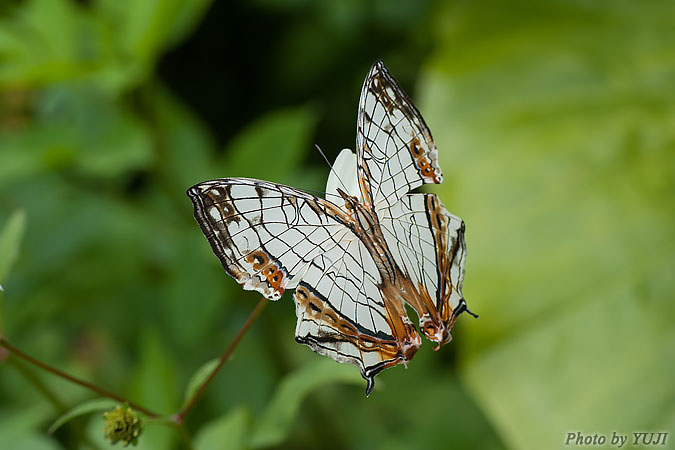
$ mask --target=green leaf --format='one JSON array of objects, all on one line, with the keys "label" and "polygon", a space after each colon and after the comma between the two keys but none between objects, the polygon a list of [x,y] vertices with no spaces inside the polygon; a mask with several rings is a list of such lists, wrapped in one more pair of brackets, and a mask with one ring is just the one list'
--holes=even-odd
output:
[{"label": "green leaf", "polygon": [[[131,170],[137,170],[148,166],[153,158],[152,145],[148,129],[138,118],[123,106],[118,104],[94,86],[72,85],[55,86],[46,91],[40,99],[40,115],[37,124],[39,136],[45,140],[35,141],[45,152],[45,162],[59,168],[58,162],[70,159],[54,156],[60,152],[72,152],[72,163],[81,170],[94,176],[105,177],[115,177]],[[56,134],[57,129],[62,131]]]},{"label": "green leaf", "polygon": [[303,399],[313,390],[327,384],[339,382],[355,384],[363,386],[364,380],[353,366],[345,364],[339,364],[329,358],[318,358],[315,362],[308,364],[302,368],[289,374],[283,379],[257,425],[254,429],[250,443],[251,447],[261,447],[278,445],[283,442],[292,430],[294,420],[298,413]]},{"label": "green leaf", "polygon": [[[176,365],[166,344],[154,328],[146,326],[141,336],[140,345],[140,359],[137,370],[133,376],[130,391],[130,398],[142,405],[146,405],[153,410],[166,414],[176,410],[178,387],[176,377]],[[147,427],[139,441],[139,448],[169,448],[177,436],[172,430],[165,427]]]},{"label": "green leaf", "polygon": [[30,449],[56,449],[61,447],[57,446],[51,437],[44,436],[44,432],[41,428],[45,422],[51,419],[53,413],[47,401],[45,401],[26,405],[24,408],[7,408],[6,403],[4,408],[0,410],[0,448],[5,449],[13,449],[17,448],[29,450]]},{"label": "green leaf", "polygon": [[161,156],[158,161],[162,171],[166,184],[172,187],[171,195],[184,196],[187,188],[206,179],[215,178],[221,175],[213,163],[213,158],[215,154],[215,145],[211,136],[205,125],[162,84],[156,82],[145,92],[148,103],[152,106],[158,145]]},{"label": "green leaf", "polygon": [[215,358],[205,363],[193,374],[188,383],[186,389],[183,405],[192,397],[213,371],[219,362],[219,358]]},{"label": "green leaf", "polygon": [[132,56],[144,64],[150,64],[158,57],[160,52],[184,38],[198,22],[211,2],[211,0],[198,0],[187,2],[180,0],[141,0],[130,3],[124,3],[113,0],[102,0],[97,4],[103,15],[112,18],[125,31],[116,36],[118,43],[127,54]]},{"label": "green leaf", "polygon": [[[190,220],[187,231],[173,237],[173,251],[181,257],[172,260],[168,273],[169,278],[160,291],[166,313],[166,321],[181,349],[188,349],[198,347],[204,342],[212,338],[212,334],[218,327],[217,319],[220,311],[228,297],[225,287],[226,280],[220,265],[214,264],[214,256],[207,242],[194,222]],[[181,200],[187,214],[191,212],[190,203],[182,188],[177,200]],[[186,308],[186,299],[199,298],[199,308]]]},{"label": "green leaf", "polygon": [[250,416],[247,409],[243,407],[236,407],[226,414],[206,424],[200,428],[194,439],[194,446],[196,450],[237,450],[246,448],[246,439],[249,429]]},{"label": "green leaf", "polygon": [[125,107],[117,103],[96,86],[64,83],[43,90],[35,102],[35,116],[25,128],[0,140],[0,184],[5,185],[22,178],[49,171],[75,168],[88,175],[96,177],[114,178],[149,166],[154,156],[149,131],[143,122]]},{"label": "green leaf", "polygon": [[10,86],[45,85],[61,80],[87,79],[110,92],[117,93],[144,80],[151,72],[152,66],[162,51],[184,39],[195,27],[210,4],[212,0],[198,0],[187,2],[179,0],[141,0],[129,3],[107,0],[100,0],[86,8],[70,0],[29,0],[10,10],[6,18],[0,18],[0,52],[6,60],[0,67],[0,85]]},{"label": "green leaf", "polygon": [[120,24],[110,15],[103,14],[98,6],[85,8],[70,0],[29,0],[9,9],[10,13],[0,19],[0,52],[3,56],[3,63],[0,67],[0,86],[6,86],[10,89],[39,87],[66,80],[78,80],[93,83],[109,92],[117,93],[142,79],[148,68],[120,51],[120,41],[126,35],[117,28]]},{"label": "green leaf", "polygon": [[0,284],[6,279],[12,266],[18,257],[20,245],[25,228],[26,218],[24,212],[19,210],[12,214],[0,232]]},{"label": "green leaf", "polygon": [[445,9],[436,14],[438,50],[423,77],[421,109],[436,139],[446,178],[441,196],[448,209],[466,220],[468,255],[464,293],[470,308],[481,316],[479,321],[462,318],[456,326],[463,357],[462,376],[510,448],[560,448],[566,432],[580,430],[602,433],[673,429],[675,386],[670,379],[675,371],[675,337],[670,318],[674,316],[675,216],[672,203],[675,181],[674,146],[675,93],[671,88],[675,79],[675,36],[666,18],[675,12],[665,2],[604,4],[584,2],[517,2],[519,7],[496,1]]},{"label": "green leaf", "polygon": [[173,411],[177,405],[176,401],[177,383],[175,375],[176,365],[165,343],[153,327],[143,330],[140,342],[140,359],[136,373],[132,376],[131,394],[134,399],[138,399],[139,403],[146,404],[153,409],[166,413]]},{"label": "green leaf", "polygon": [[181,1],[177,2],[178,7],[175,14],[168,37],[169,44],[174,45],[187,37],[198,24],[210,6],[213,0],[194,0],[189,2]]},{"label": "green leaf", "polygon": [[13,450],[61,450],[63,447],[53,440],[36,431],[34,432],[28,433],[12,441],[9,446],[3,448],[10,448]]},{"label": "green leaf", "polygon": [[226,176],[250,177],[279,182],[292,182],[306,152],[311,150],[311,138],[316,122],[316,114],[308,107],[280,110],[262,117],[249,126],[233,139],[226,152],[227,157],[222,166]]},{"label": "green leaf", "polygon": [[[77,53],[82,50],[82,38],[79,43],[76,36],[83,30],[77,9],[71,0],[32,0],[27,2],[21,8],[17,8],[7,17],[0,22],[0,53],[6,56],[6,62],[0,66],[0,85],[23,85],[32,81],[51,81],[76,75],[83,68],[77,64]],[[56,22],[60,26],[53,26]]]},{"label": "green leaf", "polygon": [[95,399],[91,399],[81,403],[65,413],[55,420],[55,422],[48,428],[48,433],[52,434],[53,433],[64,424],[73,419],[81,416],[96,412],[101,412],[111,410],[120,403],[116,401],[106,398],[97,398]]}]

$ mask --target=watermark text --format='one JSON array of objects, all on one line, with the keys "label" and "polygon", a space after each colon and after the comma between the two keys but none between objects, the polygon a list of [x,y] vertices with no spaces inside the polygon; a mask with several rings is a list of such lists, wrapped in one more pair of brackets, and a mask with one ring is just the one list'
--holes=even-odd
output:
[{"label": "watermark text", "polygon": [[574,432],[567,432],[564,442],[565,446],[593,446],[610,445],[619,448],[626,446],[665,446],[668,440],[669,432],[634,432],[625,434],[614,431],[610,434],[598,433],[583,433],[579,431]]}]

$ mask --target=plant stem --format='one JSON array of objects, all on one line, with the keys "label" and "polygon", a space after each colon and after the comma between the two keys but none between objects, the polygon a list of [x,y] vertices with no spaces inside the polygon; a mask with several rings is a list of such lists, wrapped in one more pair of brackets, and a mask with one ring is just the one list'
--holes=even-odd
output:
[{"label": "plant stem", "polygon": [[212,371],[207,378],[192,395],[187,400],[181,410],[173,416],[173,420],[179,424],[183,422],[184,418],[187,414],[194,406],[203,394],[206,389],[227,360],[231,355],[245,334],[267,303],[268,301],[263,297],[259,302],[251,313],[248,318],[239,331],[230,345],[225,351],[221,357],[217,365]]},{"label": "plant stem", "polygon": [[141,412],[150,417],[157,418],[158,414],[132,402],[118,395],[97,386],[91,383],[68,374],[47,364],[32,357],[10,344],[4,337],[0,337],[0,346],[6,349],[13,355],[20,358],[29,363],[55,375],[88,389],[101,395],[115,400],[121,403],[126,403],[134,409]]}]

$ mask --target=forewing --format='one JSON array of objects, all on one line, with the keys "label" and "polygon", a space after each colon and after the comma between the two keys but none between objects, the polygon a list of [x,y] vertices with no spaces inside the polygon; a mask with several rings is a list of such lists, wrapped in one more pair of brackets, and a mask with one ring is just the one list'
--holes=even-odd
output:
[{"label": "forewing", "polygon": [[400,268],[422,295],[407,297],[420,318],[420,330],[430,339],[441,345],[450,340],[450,329],[457,315],[467,309],[462,293],[466,247],[464,236],[464,223],[460,218],[448,212],[435,194],[407,194],[390,208],[379,212],[383,234],[394,259]]},{"label": "forewing", "polygon": [[401,197],[424,183],[441,183],[442,173],[438,164],[438,153],[430,132],[421,115],[411,100],[387,70],[381,60],[374,64],[365,80],[361,94],[358,114],[357,137],[357,152],[360,187],[365,201],[379,209],[391,206]]},{"label": "forewing", "polygon": [[298,190],[282,185],[256,180],[240,178],[226,178],[200,183],[190,188],[187,192],[194,205],[194,216],[226,271],[246,289],[258,291],[271,300],[278,300],[286,288],[294,288],[307,265],[314,258],[336,246],[340,238],[351,231],[341,222],[340,211],[329,202]]}]

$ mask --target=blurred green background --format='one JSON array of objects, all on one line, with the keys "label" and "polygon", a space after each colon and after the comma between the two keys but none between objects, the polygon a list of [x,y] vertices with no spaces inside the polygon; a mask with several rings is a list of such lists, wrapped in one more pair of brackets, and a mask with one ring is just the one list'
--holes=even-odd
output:
[{"label": "blurred green background", "polygon": [[[216,176],[250,176],[321,191],[329,171],[312,145],[319,144],[332,160],[342,147],[354,147],[356,111],[361,82],[371,64],[381,57],[419,106],[435,137],[446,182],[431,189],[467,224],[468,258],[464,295],[479,321],[463,315],[453,330],[454,341],[437,354],[427,342],[406,371],[401,366],[383,373],[371,398],[364,397],[364,384],[354,367],[339,365],[293,342],[295,316],[290,293],[267,307],[187,421],[197,448],[540,449],[562,448],[567,432],[630,434],[635,431],[675,431],[675,285],[675,4],[671,1],[428,1],[196,0],[6,0],[0,3],[0,284],[0,327],[11,342],[41,359],[168,415],[179,407],[189,376],[229,344],[260,296],[243,290],[224,273],[194,220],[185,188]],[[50,436],[44,430],[64,410],[93,395],[0,354],[0,449],[106,448],[99,415],[79,418]],[[138,447],[144,449],[181,448],[176,431],[149,423]],[[47,384],[53,398],[38,391],[35,376]]]}]

